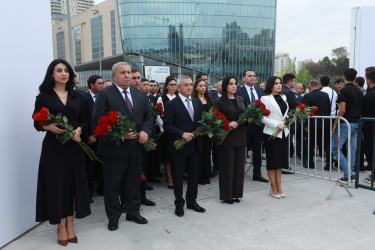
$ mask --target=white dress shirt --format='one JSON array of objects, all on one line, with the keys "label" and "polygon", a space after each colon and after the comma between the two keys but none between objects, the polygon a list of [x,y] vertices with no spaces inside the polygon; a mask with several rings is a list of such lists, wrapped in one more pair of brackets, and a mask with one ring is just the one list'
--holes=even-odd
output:
[{"label": "white dress shirt", "polygon": [[187,98],[182,95],[180,93],[178,94],[186,108],[188,111],[187,103],[186,99],[190,99],[191,107],[194,113],[194,111],[192,101],[191,96],[190,96]]},{"label": "white dress shirt", "polygon": [[256,86],[251,87],[253,88],[253,93],[255,97],[255,100],[253,100],[251,100],[251,90],[249,86],[245,84],[245,87],[248,93],[249,97],[251,103],[255,101],[256,100],[259,100],[255,87]]},{"label": "white dress shirt", "polygon": [[[128,99],[129,97],[130,103],[133,105],[131,106],[135,106],[133,104],[132,97],[129,87],[126,89],[127,95]],[[123,97],[126,103],[126,100],[124,90],[115,83],[114,83],[117,88]]]},{"label": "white dress shirt", "polygon": [[96,95],[91,92],[91,90],[89,90],[89,92],[95,104],[96,99]]},{"label": "white dress shirt", "polygon": [[336,103],[338,96],[336,92],[334,90],[327,86],[322,88],[321,91],[327,93],[329,97],[331,104],[331,111],[330,115],[333,116],[337,115],[336,114]]}]

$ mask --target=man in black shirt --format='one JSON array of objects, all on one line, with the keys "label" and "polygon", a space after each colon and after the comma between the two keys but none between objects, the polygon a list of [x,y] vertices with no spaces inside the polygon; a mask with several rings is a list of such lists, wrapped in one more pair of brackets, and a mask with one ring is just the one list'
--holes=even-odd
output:
[{"label": "man in black shirt", "polygon": [[[361,115],[362,93],[353,83],[357,74],[357,70],[350,68],[344,71],[344,75],[345,87],[341,91],[337,101],[339,104],[339,110],[337,116],[343,117],[349,122],[351,130],[350,135],[351,139],[348,141],[348,126],[344,121],[340,122],[340,133],[338,133],[338,120],[335,121],[333,129],[332,148],[332,152],[334,156],[338,158],[340,162],[340,166],[344,173],[344,177],[339,180],[344,181],[348,181],[348,164],[350,167],[351,180],[354,180],[353,170],[355,162],[356,155],[357,139],[358,121]],[[351,158],[349,163],[342,153],[342,147],[346,140],[350,148],[350,152]]]},{"label": "man in black shirt", "polygon": [[[363,97],[362,106],[362,117],[371,117],[375,118],[375,67],[367,67],[365,76],[368,87],[367,90],[367,94]],[[368,164],[369,169],[372,170],[373,158],[372,154],[373,146],[373,131],[372,129],[373,123],[369,122],[365,122],[363,127],[364,143],[364,151]],[[365,183],[371,183],[371,175],[365,179]]]}]

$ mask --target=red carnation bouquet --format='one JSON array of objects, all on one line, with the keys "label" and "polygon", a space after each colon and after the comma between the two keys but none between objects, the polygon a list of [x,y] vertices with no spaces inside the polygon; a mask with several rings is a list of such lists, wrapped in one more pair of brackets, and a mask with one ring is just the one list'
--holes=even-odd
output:
[{"label": "red carnation bouquet", "polygon": [[[198,123],[200,124],[196,130],[192,132],[195,136],[204,135],[202,134],[207,134],[209,138],[212,138],[214,135],[225,132],[230,130],[229,123],[227,119],[219,110],[211,108],[208,112],[204,111],[202,114],[202,118]],[[184,139],[179,139],[174,142],[174,145],[177,150],[181,149],[181,148],[187,144],[186,140]]]},{"label": "red carnation bouquet", "polygon": [[[266,116],[270,115],[270,112],[260,100],[256,100],[256,101],[244,108],[244,112],[240,115],[238,120],[237,121],[238,125],[244,125],[253,122],[260,126],[261,125],[261,121],[264,116]],[[221,145],[224,141],[226,137],[230,132],[234,128],[230,128],[230,130],[219,134],[217,136],[218,142],[217,140],[218,145]]]},{"label": "red carnation bouquet", "polygon": [[[307,106],[304,104],[299,104],[299,105],[289,111],[284,123],[285,126],[287,126],[293,122],[294,117],[296,117],[298,121],[302,122],[308,119],[308,117],[313,117],[318,109],[316,106]],[[276,138],[277,136],[281,131],[281,129],[279,129],[271,136],[270,136],[268,140]]]},{"label": "red carnation bouquet", "polygon": [[[57,123],[59,128],[64,129],[67,131],[65,132],[60,134],[56,134],[56,138],[59,142],[63,144],[69,140],[73,137],[73,132],[74,130],[72,125],[68,124],[68,118],[60,113],[56,115],[52,115],[47,108],[43,107],[42,107],[41,111],[38,112],[33,115],[33,120],[38,121],[40,126],[47,125],[54,123]],[[102,162],[92,149],[82,141],[78,141],[80,142],[77,142],[88,155],[89,156],[91,160],[96,160],[101,163],[103,163]]]},{"label": "red carnation bouquet", "polygon": [[[103,116],[97,121],[97,125],[93,133],[97,136],[103,136],[104,140],[114,141],[118,145],[125,140],[124,137],[126,134],[130,133],[132,128],[134,128],[135,124],[127,119],[127,117],[122,115],[116,111],[110,111]],[[156,146],[157,146],[152,138],[148,138],[148,140],[143,144],[147,149],[151,150],[155,150]],[[135,132],[136,140],[139,140],[139,134]]]},{"label": "red carnation bouquet", "polygon": [[161,102],[156,104],[155,106],[154,103],[151,102],[150,105],[152,111],[154,116],[154,119],[156,119],[159,114],[160,116],[164,114],[164,112],[163,107]]}]

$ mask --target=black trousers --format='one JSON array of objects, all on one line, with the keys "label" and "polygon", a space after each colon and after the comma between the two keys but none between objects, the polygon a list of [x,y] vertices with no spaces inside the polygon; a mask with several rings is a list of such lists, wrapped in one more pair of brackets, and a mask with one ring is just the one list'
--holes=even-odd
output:
[{"label": "black trousers", "polygon": [[212,140],[207,136],[203,136],[202,139],[203,149],[201,153],[200,152],[199,169],[199,183],[209,184],[210,183],[211,171],[211,160]]},{"label": "black trousers", "polygon": [[[325,161],[325,165],[329,166],[330,158],[330,153],[329,155],[330,149],[330,131],[329,127],[325,127],[324,130],[324,143],[322,140],[322,134],[323,132],[321,127],[317,127],[317,139],[315,143],[315,128],[311,126],[309,135],[310,137],[310,158],[309,156],[310,165],[314,163],[315,149],[315,145],[319,146],[319,151],[322,151],[324,145]],[[318,152],[315,154],[318,155]]]},{"label": "black trousers", "polygon": [[222,146],[218,148],[218,152],[220,165],[219,180],[220,196],[220,200],[232,200],[232,198],[242,198],[243,194],[244,180],[245,153],[246,146],[234,147]]},{"label": "black trousers", "polygon": [[253,153],[253,176],[260,176],[261,174],[261,168],[262,160],[261,156],[262,152],[262,145],[261,147],[262,139],[262,127],[252,123],[247,126],[246,130],[247,144],[247,151],[252,151]]},{"label": "black trousers", "polygon": [[130,148],[129,152],[124,153],[121,158],[116,158],[103,156],[103,162],[104,192],[105,196],[104,198],[105,208],[107,216],[110,221],[118,221],[121,215],[121,212],[119,200],[119,194],[120,190],[123,190],[126,213],[129,215],[135,215],[139,214],[140,202],[140,191],[141,168],[140,164],[143,163],[139,160],[142,156],[142,149],[140,144],[136,143]]},{"label": "black trousers", "polygon": [[192,204],[196,202],[197,195],[198,191],[199,167],[199,151],[195,150],[189,154],[178,153],[178,152],[172,155],[172,169],[173,167],[172,175],[174,187],[175,203],[176,207],[180,208],[184,206],[185,202],[183,198],[183,180],[185,169],[187,170],[188,174],[187,186],[186,197],[186,201],[188,204]]},{"label": "black trousers", "polygon": [[364,124],[366,125],[363,128],[364,142],[364,154],[366,155],[366,159],[368,164],[367,168],[368,170],[372,170],[373,165],[372,162],[374,156],[372,154],[375,141],[373,141],[373,129],[371,125]]},{"label": "black trousers", "polygon": [[[95,187],[94,182],[96,181],[97,186],[96,187],[96,191],[99,192],[103,193],[104,191],[103,173],[103,169],[102,165],[98,162],[94,160],[92,161],[87,155],[87,169],[88,179],[89,189],[91,196],[94,191],[95,191]],[[92,144],[88,144],[89,147],[95,152],[97,151],[98,141]]]}]

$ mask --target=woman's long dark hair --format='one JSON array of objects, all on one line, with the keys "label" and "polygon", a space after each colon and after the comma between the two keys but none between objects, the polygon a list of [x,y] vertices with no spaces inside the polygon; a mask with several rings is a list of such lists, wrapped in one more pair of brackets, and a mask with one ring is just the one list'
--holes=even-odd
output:
[{"label": "woman's long dark hair", "polygon": [[[167,85],[168,87],[169,82],[171,82],[173,80],[177,82],[176,76],[172,75],[171,75],[167,77],[165,81],[165,84],[164,84],[162,96],[166,96],[168,92]],[[175,95],[176,94],[178,93],[176,89]]]},{"label": "woman's long dark hair", "polygon": [[276,76],[270,76],[267,80],[264,92],[264,95],[268,95],[272,94],[272,90],[274,85],[275,85],[276,80],[279,79],[281,82],[282,85],[282,81],[280,77]]},{"label": "woman's long dark hair", "polygon": [[[198,90],[197,92],[196,88],[201,81],[205,81],[200,78],[198,78],[198,80],[197,78],[193,87],[192,97],[194,97],[198,98]],[[213,99],[209,93],[208,94],[207,85],[206,87],[206,92],[205,90],[204,96],[208,103],[209,102],[212,106],[213,104]]]},{"label": "woman's long dark hair", "polygon": [[228,75],[227,77],[226,75],[222,81],[222,98],[225,100],[229,99],[228,98],[227,93],[227,88],[229,84],[230,80],[231,79],[235,79],[237,84],[237,79],[232,75]]},{"label": "woman's long dark hair", "polygon": [[68,62],[62,59],[56,59],[52,61],[48,67],[45,77],[42,83],[39,87],[40,94],[41,93],[52,93],[55,83],[54,79],[52,77],[53,72],[56,65],[61,63],[65,65],[67,68],[69,72],[69,79],[66,85],[66,90],[70,92],[74,87],[75,86],[74,81],[75,74],[73,69]]}]

